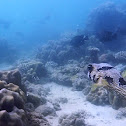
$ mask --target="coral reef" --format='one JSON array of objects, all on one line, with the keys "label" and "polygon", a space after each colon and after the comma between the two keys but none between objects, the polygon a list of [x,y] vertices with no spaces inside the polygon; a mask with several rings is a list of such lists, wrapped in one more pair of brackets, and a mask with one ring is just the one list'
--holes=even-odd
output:
[{"label": "coral reef", "polygon": [[[10,83],[16,84],[18,86],[26,93],[26,91],[25,87],[21,81],[21,75],[18,69],[14,69],[16,70],[5,71],[1,71],[0,74],[0,80],[4,80],[5,81],[9,84]],[[13,86],[13,85],[12,84],[12,86]]]},{"label": "coral reef", "polygon": [[70,37],[69,39],[63,40],[62,39],[58,41],[51,41],[47,44],[44,46],[43,46],[39,49],[38,50],[36,53],[36,58],[40,60],[45,63],[45,62],[49,62],[52,61],[57,63],[61,65],[62,65],[68,62],[68,60],[79,60],[82,56],[83,58],[85,54],[84,45],[83,47],[75,48],[69,44],[70,42]]},{"label": "coral reef", "polygon": [[21,126],[27,125],[27,121],[26,112],[24,110],[25,99],[25,95],[24,95],[23,91],[21,91],[17,85],[11,84],[13,83],[8,84],[4,81],[0,81],[0,123],[2,126],[6,125],[8,126],[12,126],[16,125]]},{"label": "coral reef", "polygon": [[[25,93],[19,88],[24,86],[22,85],[21,80],[21,75],[19,71],[17,70],[13,70],[9,71],[6,71],[0,72],[0,79],[4,81],[0,81],[0,125],[3,126],[24,126],[29,125],[36,126],[45,125],[49,126],[49,124],[47,120],[41,115],[40,114],[35,112],[36,107],[37,107],[46,103],[46,98],[45,98],[48,93],[49,92],[44,90],[40,85],[39,87],[35,85],[33,86],[29,81],[25,81],[26,85],[25,92],[27,89],[27,100]],[[45,109],[44,109],[45,111],[47,110]],[[32,93],[30,92],[33,91]]]},{"label": "coral reef", "polygon": [[30,82],[36,82],[36,83],[40,81],[40,79],[46,77],[47,75],[47,71],[45,67],[44,68],[44,64],[38,61],[31,61],[27,62],[29,61],[25,61],[21,63],[18,65],[18,66],[20,73],[21,71],[22,77],[22,81],[25,82],[26,80]]},{"label": "coral reef", "polygon": [[20,72],[16,69],[17,70],[4,71],[0,72],[0,80],[3,80],[7,82],[8,83],[13,83],[19,86],[20,88],[21,86],[21,76]]},{"label": "coral reef", "polygon": [[43,115],[39,113],[33,112],[32,112],[28,114],[28,122],[29,126],[50,126],[50,125],[47,120],[48,119],[45,119]]},{"label": "coral reef", "polygon": [[118,109],[122,107],[126,107],[126,99],[120,95],[111,90],[108,92],[109,98],[109,102],[112,106],[114,109]]},{"label": "coral reef", "polygon": [[68,86],[72,86],[74,90],[82,90],[88,85],[90,85],[90,83],[88,79],[86,74],[82,71],[84,71],[84,67],[76,61],[74,60],[70,60],[68,64],[63,66],[58,66],[54,68],[50,68],[51,66],[50,67],[49,62],[46,66],[50,73],[50,76],[51,80],[57,83]]}]

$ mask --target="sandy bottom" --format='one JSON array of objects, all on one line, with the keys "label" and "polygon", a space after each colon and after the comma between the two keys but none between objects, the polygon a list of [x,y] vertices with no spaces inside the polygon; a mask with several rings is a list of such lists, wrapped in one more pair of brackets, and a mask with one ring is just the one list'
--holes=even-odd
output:
[{"label": "sandy bottom", "polygon": [[94,126],[125,126],[126,124],[126,118],[124,119],[116,119],[116,117],[117,113],[121,110],[115,110],[109,106],[98,106],[94,105],[87,101],[86,101],[85,97],[81,91],[73,91],[71,90],[72,88],[59,85],[55,83],[49,83],[43,86],[47,88],[49,87],[51,91],[50,92],[50,96],[49,94],[48,99],[54,99],[62,97],[64,97],[68,99],[68,103],[62,104],[60,104],[61,108],[61,110],[56,112],[58,116],[56,117],[47,117],[47,118],[52,126],[57,126],[58,124],[59,117],[64,114],[68,114],[79,111],[85,111],[93,116],[89,116],[86,120],[87,123]]}]

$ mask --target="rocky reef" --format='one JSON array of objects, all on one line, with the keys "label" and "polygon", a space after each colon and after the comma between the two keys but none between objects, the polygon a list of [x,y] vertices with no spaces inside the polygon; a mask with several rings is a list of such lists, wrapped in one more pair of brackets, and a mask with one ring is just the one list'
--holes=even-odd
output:
[{"label": "rocky reef", "polygon": [[70,63],[63,66],[59,66],[51,67],[51,65],[53,65],[48,62],[46,65],[47,68],[50,73],[50,80],[60,84],[68,86],[72,86],[74,90],[82,90],[88,85],[90,85],[90,83],[86,74],[85,72],[84,74],[85,65],[82,64],[84,63],[79,63],[79,62],[75,60],[71,60],[68,62]]},{"label": "rocky reef", "polygon": [[[73,126],[89,126],[89,122],[94,120],[90,123],[95,125],[96,119],[95,117],[106,125],[111,125],[108,120],[104,118],[104,107],[111,109],[110,112],[114,112],[118,109],[122,110],[115,116],[118,120],[126,117],[126,113],[125,109],[126,105],[126,53],[125,49],[126,45],[125,39],[126,31],[126,10],[109,2],[94,9],[89,16],[88,24],[86,26],[83,32],[68,33],[59,40],[51,40],[39,47],[32,58],[24,60],[25,59],[19,59],[11,70],[0,72],[0,126]],[[0,61],[13,62],[16,58],[16,50],[11,48],[5,40],[0,40],[1,57]],[[90,114],[89,116],[86,111],[89,111],[94,116],[93,120]],[[96,112],[95,112],[98,108],[103,109]],[[99,117],[103,117],[103,120],[100,120]],[[89,120],[86,119],[90,116]],[[78,110],[82,109],[82,111]]]},{"label": "rocky reef", "polygon": [[16,125],[23,126],[27,124],[26,112],[24,110],[25,99],[25,95],[21,89],[19,88],[20,87],[11,83],[8,84],[4,81],[0,81],[0,124],[3,124],[0,126],[4,125],[3,126],[5,125],[12,126]]},{"label": "rocky reef", "polygon": [[73,60],[73,59],[77,60],[78,58],[78,60],[82,57],[84,57],[85,51],[83,48],[85,47],[75,48],[74,48],[69,44],[70,42],[70,38],[68,39],[62,40],[62,39],[58,41],[51,41],[47,44],[44,46],[41,47],[41,49],[40,47],[36,53],[36,58],[42,61],[43,62],[51,61],[55,62],[59,64],[63,64],[68,62],[68,60]]},{"label": "rocky reef", "polygon": [[[33,108],[41,104],[39,100],[41,99],[36,96],[31,94],[27,95],[25,93],[29,93],[27,92],[24,93],[20,88],[23,87],[21,80],[21,75],[19,71],[17,70],[9,70],[11,71],[6,71],[0,72],[0,109],[0,125],[3,126],[25,126],[29,125],[34,126],[46,125],[49,126],[49,124],[47,120],[41,115],[35,112],[33,112]],[[34,104],[33,107],[31,107],[32,105],[32,103]],[[26,91],[26,89],[24,90]],[[31,103],[29,102],[33,102]]]},{"label": "rocky reef", "polygon": [[31,61],[24,61],[18,64],[18,66],[17,66],[19,70],[21,73],[22,77],[22,81],[25,82],[26,80],[32,83],[32,82],[36,83],[40,83],[38,82],[43,78],[44,80],[47,76],[47,74],[48,74],[46,69],[43,63],[38,61],[33,60]]},{"label": "rocky reef", "polygon": [[7,82],[8,83],[12,83],[18,85],[22,90],[23,88],[23,86],[21,82],[21,75],[18,69],[14,69],[16,70],[5,71],[1,71],[0,74],[0,80],[3,80]]}]

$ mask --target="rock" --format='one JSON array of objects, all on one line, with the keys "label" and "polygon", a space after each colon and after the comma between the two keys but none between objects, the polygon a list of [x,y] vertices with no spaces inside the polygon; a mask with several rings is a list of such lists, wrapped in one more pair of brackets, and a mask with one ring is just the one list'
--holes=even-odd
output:
[{"label": "rock", "polygon": [[87,96],[86,97],[87,100],[96,105],[105,105],[109,104],[108,94],[106,89],[102,87],[97,87],[97,88],[93,90],[91,88],[91,90]]},{"label": "rock", "polygon": [[0,80],[5,81],[8,83],[12,83],[19,86],[21,88],[23,88],[21,84],[21,76],[20,72],[16,69],[17,70],[5,71],[0,72]]},{"label": "rock", "polygon": [[[83,77],[77,76],[79,77],[75,79],[72,85],[73,85],[73,90],[76,90],[81,91],[89,85],[90,85],[90,83],[88,79],[86,78],[88,77]],[[82,75],[83,75],[83,74],[82,73]]]},{"label": "rock", "polygon": [[31,103],[26,103],[25,106],[26,111],[31,112],[33,112],[35,109],[34,105]]},{"label": "rock", "polygon": [[87,116],[85,112],[76,112],[74,113],[73,113],[69,115],[64,115],[60,117],[59,122],[59,126],[87,126],[86,122],[85,121],[86,116]]},{"label": "rock", "polygon": [[73,90],[82,90],[88,85],[90,85],[90,82],[87,76],[84,72],[84,71],[83,67],[80,67],[79,63],[77,61],[71,60],[73,61],[69,61],[69,64],[63,66],[57,67],[50,69],[51,79],[53,81],[59,84],[61,84],[67,86],[72,86],[73,88]]},{"label": "rock", "polygon": [[[45,104],[47,102],[47,98],[46,98],[48,94],[50,93],[50,89],[49,88],[43,88],[43,86],[39,84],[36,84],[37,85],[30,83],[26,84],[27,85],[27,92],[28,92],[28,94],[31,94],[38,97],[40,99],[40,102],[37,102],[37,103],[40,103],[38,104],[37,107],[39,104]],[[32,101],[32,100],[29,101],[30,102],[33,103],[33,101],[36,101],[36,100],[34,100]],[[32,97],[30,98],[31,99]],[[37,100],[38,101],[38,100]],[[35,105],[36,106],[36,105]]]},{"label": "rock", "polygon": [[7,126],[5,125],[10,126],[15,126],[13,125],[18,126],[23,126],[27,124],[26,121],[27,121],[26,118],[25,112],[23,110],[19,110],[17,111],[16,107],[14,112],[10,112],[12,113],[10,114],[5,110],[0,111],[0,122],[1,126]]},{"label": "rock", "polygon": [[35,109],[35,112],[40,113],[45,116],[51,115],[52,116],[56,116],[56,114],[55,110],[52,105],[48,104],[44,104],[46,105],[41,105]]},{"label": "rock", "polygon": [[2,84],[0,91],[0,125],[3,126],[12,126],[16,125],[21,126],[27,125],[28,122],[27,121],[26,112],[24,110],[25,98],[23,97],[25,97],[24,93],[19,93],[22,92],[23,92],[18,86],[11,83],[12,84],[8,84],[4,81],[0,81],[1,86]]},{"label": "rock", "polygon": [[[13,109],[14,105],[15,106],[20,109],[23,109],[24,107],[24,102],[22,98],[18,93],[11,91],[8,90],[4,88],[0,90],[0,99],[1,97],[0,105],[4,107],[8,108],[8,107],[12,109]],[[7,105],[9,105],[13,105],[12,108],[11,108],[12,107]],[[7,107],[5,106],[6,104],[7,106]]]},{"label": "rock", "polygon": [[114,109],[118,109],[122,107],[126,107],[126,99],[124,99],[124,98],[113,91],[109,91],[109,102],[112,106]]},{"label": "rock", "polygon": [[34,112],[30,112],[29,114],[28,112],[28,122],[29,126],[50,126],[50,125],[47,120],[46,120],[42,114]]},{"label": "rock", "polygon": [[27,101],[31,103],[36,107],[40,105],[41,101],[41,97],[39,97],[39,96],[32,93],[29,93],[28,91],[27,96]]}]

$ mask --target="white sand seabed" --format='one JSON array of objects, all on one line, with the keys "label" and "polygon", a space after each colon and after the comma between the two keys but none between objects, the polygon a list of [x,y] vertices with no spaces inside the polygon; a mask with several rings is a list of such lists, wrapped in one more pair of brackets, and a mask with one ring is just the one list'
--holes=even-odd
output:
[{"label": "white sand seabed", "polygon": [[68,114],[79,111],[86,111],[90,115],[92,116],[87,117],[86,122],[91,125],[96,126],[125,126],[126,124],[126,118],[124,119],[116,119],[116,114],[121,110],[115,110],[110,106],[98,106],[94,105],[87,101],[85,97],[81,91],[72,91],[72,88],[56,84],[57,83],[48,83],[44,85],[45,88],[49,87],[51,91],[50,91],[51,93],[48,97],[48,99],[55,99],[57,98],[64,97],[68,99],[68,103],[62,104],[60,104],[61,108],[61,110],[56,112],[58,116],[53,118],[47,117],[47,118],[52,126],[58,126],[58,121],[60,116],[64,114]]}]

